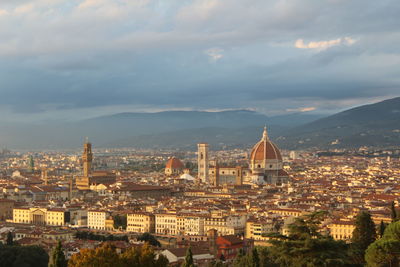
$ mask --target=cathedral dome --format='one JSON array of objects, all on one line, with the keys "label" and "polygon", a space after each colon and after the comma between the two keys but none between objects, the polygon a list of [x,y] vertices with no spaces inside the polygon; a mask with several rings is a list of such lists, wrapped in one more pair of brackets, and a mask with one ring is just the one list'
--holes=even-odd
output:
[{"label": "cathedral dome", "polygon": [[264,128],[263,138],[253,147],[250,157],[251,162],[269,160],[275,160],[282,161],[282,157],[279,149],[275,144],[270,141],[268,137],[266,128]]},{"label": "cathedral dome", "polygon": [[173,157],[169,159],[166,164],[166,168],[169,169],[183,169],[184,167],[183,163],[177,158]]}]

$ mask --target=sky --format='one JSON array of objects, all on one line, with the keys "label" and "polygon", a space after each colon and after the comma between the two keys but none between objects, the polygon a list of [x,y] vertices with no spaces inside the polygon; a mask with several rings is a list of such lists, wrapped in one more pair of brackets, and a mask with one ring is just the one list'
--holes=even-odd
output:
[{"label": "sky", "polygon": [[169,110],[210,110],[250,109],[269,115],[302,112],[329,114],[351,107],[374,102],[400,95],[400,0],[172,0],[0,0],[0,121],[49,120],[74,120],[108,114],[133,111],[150,112]]}]

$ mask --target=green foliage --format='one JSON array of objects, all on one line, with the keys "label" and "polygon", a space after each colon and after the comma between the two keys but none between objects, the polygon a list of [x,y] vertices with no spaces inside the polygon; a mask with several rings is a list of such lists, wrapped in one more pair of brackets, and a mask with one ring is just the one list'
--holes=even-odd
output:
[{"label": "green foliage", "polygon": [[47,267],[49,259],[48,255],[44,249],[40,247],[36,246],[12,246],[0,245],[0,267],[21,267],[19,266],[28,267]]},{"label": "green foliage", "polygon": [[253,248],[251,255],[251,265],[249,266],[254,267],[260,267],[260,259],[256,248]]},{"label": "green foliage", "polygon": [[369,212],[362,212],[356,217],[355,224],[355,229],[354,229],[351,241],[352,242],[351,247],[351,253],[354,263],[358,264],[362,264],[366,261],[364,259],[366,248],[367,250],[368,246],[376,240],[376,228],[374,223]]},{"label": "green foliage", "polygon": [[[289,233],[288,237],[278,237],[270,241],[274,245],[264,252],[264,256],[279,266],[304,267],[335,266],[344,266],[348,260],[347,249],[347,245],[342,241],[335,241],[331,236],[322,235],[319,231],[319,226],[322,219],[326,216],[326,212],[316,212],[311,214],[298,218],[289,226]],[[263,267],[265,262],[260,262]]]},{"label": "green foliage", "polygon": [[399,220],[400,215],[399,213],[398,215],[396,210],[394,201],[392,201],[391,204],[391,216],[392,222],[397,222],[395,221]]},{"label": "green foliage", "polygon": [[396,221],[398,222],[393,222],[387,226],[383,235],[382,238],[376,241],[370,245],[366,251],[365,256],[365,261],[367,262],[367,266],[375,267],[394,266],[399,266],[400,252],[400,221]]},{"label": "green foliage", "polygon": [[161,247],[161,245],[159,241],[152,235],[149,233],[144,233],[138,237],[137,240],[139,241],[143,241],[148,243],[153,246],[160,247]]},{"label": "green foliage", "polygon": [[62,248],[62,244],[60,240],[57,245],[53,251],[51,256],[50,261],[49,267],[67,267],[67,261],[65,257],[65,255]]},{"label": "green foliage", "polygon": [[113,215],[114,224],[114,228],[116,229],[123,228],[121,229],[126,229],[127,225],[127,215],[115,215],[114,217]]},{"label": "green foliage", "polygon": [[209,261],[208,267],[225,267],[226,265],[226,267],[229,265],[224,264],[222,261],[218,260],[214,260],[210,262]]},{"label": "green foliage", "polygon": [[250,266],[255,267],[253,266],[268,267],[274,267],[278,266],[277,264],[273,263],[270,253],[270,247],[255,247],[250,253],[246,254],[245,255],[243,250],[240,250],[234,261],[233,266],[236,267],[246,267]]},{"label": "green foliage", "polygon": [[185,260],[184,261],[181,266],[182,267],[195,267],[196,265],[194,264],[193,255],[190,247],[189,247],[186,252]]},{"label": "green foliage", "polygon": [[75,233],[75,237],[78,239],[90,240],[103,241],[124,241],[129,242],[129,239],[127,235],[119,236],[110,235],[106,235],[94,234],[93,232],[83,231],[78,231]]},{"label": "green foliage", "polygon": [[123,267],[140,267],[144,266],[155,267],[163,267],[168,266],[168,259],[164,256],[160,254],[157,258],[153,249],[150,245],[146,243],[146,244],[140,247],[135,247],[129,249],[121,255],[121,262]]},{"label": "green foliage", "polygon": [[367,263],[367,266],[372,267],[399,266],[398,256],[400,255],[400,240],[392,240],[380,239],[370,245],[367,250],[365,255],[365,259]]},{"label": "green foliage", "polygon": [[273,267],[278,266],[278,265],[274,263],[272,258],[270,250],[272,248],[268,247],[257,247],[260,259],[260,267]]},{"label": "green foliage", "polygon": [[246,254],[245,256],[243,249],[240,249],[239,252],[236,257],[234,261],[233,267],[243,267],[248,265],[249,264],[249,260],[247,256]]},{"label": "green foliage", "polygon": [[165,256],[161,255],[156,256],[152,247],[147,244],[143,245],[144,246],[130,248],[120,255],[115,250],[115,248],[108,244],[104,244],[104,245],[95,249],[83,249],[80,253],[73,255],[68,263],[68,267],[145,267],[164,267],[168,266],[168,260]]},{"label": "green foliage", "polygon": [[320,224],[323,219],[327,214],[327,212],[323,211],[319,211],[304,216],[302,217],[295,218],[295,219],[294,223],[290,224],[288,228],[289,228],[289,238],[292,239],[305,239],[310,238],[321,237],[321,236],[320,232],[319,234]]},{"label": "green foliage", "polygon": [[379,228],[379,234],[380,238],[382,238],[385,230],[387,226],[387,224],[385,224],[381,219],[381,222]]},{"label": "green foliage", "polygon": [[392,223],[387,226],[384,233],[383,237],[384,239],[388,239],[399,240],[400,242],[400,221],[398,222]]},{"label": "green foliage", "polygon": [[106,267],[121,266],[118,255],[113,247],[106,243],[104,245],[95,249],[83,249],[78,253],[73,255],[69,261],[68,264],[69,267],[95,267],[99,266]]}]

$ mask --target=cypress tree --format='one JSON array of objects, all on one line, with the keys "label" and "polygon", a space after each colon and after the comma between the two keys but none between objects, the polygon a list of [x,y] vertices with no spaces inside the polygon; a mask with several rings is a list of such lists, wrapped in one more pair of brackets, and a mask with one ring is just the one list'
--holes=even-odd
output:
[{"label": "cypress tree", "polygon": [[186,252],[185,260],[184,261],[181,266],[182,267],[195,267],[194,263],[193,256],[191,249],[191,247],[189,247]]},{"label": "cypress tree", "polygon": [[380,238],[382,238],[386,227],[386,224],[381,220],[380,226],[379,228],[379,232]]},{"label": "cypress tree", "polygon": [[376,231],[375,224],[372,219],[370,213],[363,211],[356,218],[355,224],[355,228],[353,232],[352,240],[352,251],[353,257],[356,263],[363,264],[364,262],[364,255],[367,248],[372,243],[376,240]]},{"label": "cypress tree", "polygon": [[62,245],[60,240],[53,251],[53,252],[51,257],[49,266],[52,267],[67,267],[68,263],[65,257],[65,255],[62,249]]},{"label": "cypress tree", "polygon": [[398,217],[397,212],[396,210],[394,201],[392,201],[391,204],[391,216],[392,222],[393,222],[397,221]]},{"label": "cypress tree", "polygon": [[253,248],[251,255],[251,261],[252,267],[260,267],[260,259],[256,248]]},{"label": "cypress tree", "polygon": [[13,236],[12,232],[8,232],[6,241],[6,245],[10,246],[14,245]]}]

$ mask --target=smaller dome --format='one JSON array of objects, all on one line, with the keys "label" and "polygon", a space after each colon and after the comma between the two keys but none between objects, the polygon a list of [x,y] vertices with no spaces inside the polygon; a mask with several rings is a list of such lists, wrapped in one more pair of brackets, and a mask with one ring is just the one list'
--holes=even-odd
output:
[{"label": "smaller dome", "polygon": [[184,167],[183,163],[177,158],[175,157],[173,157],[169,159],[166,164],[166,168],[169,169],[183,169]]}]

